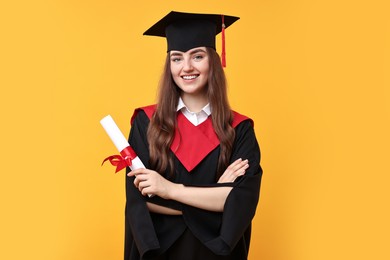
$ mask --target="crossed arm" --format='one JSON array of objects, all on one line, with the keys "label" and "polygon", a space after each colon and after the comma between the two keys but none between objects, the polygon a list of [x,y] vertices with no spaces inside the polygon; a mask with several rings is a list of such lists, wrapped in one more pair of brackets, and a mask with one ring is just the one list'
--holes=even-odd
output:
[{"label": "crossed arm", "polygon": [[[128,173],[128,176],[136,176],[134,184],[144,196],[147,195],[153,194],[165,199],[175,200],[188,205],[210,211],[222,212],[223,210],[226,199],[233,187],[189,187],[169,181],[155,171],[147,169],[138,169]],[[233,182],[238,177],[245,174],[245,170],[249,167],[248,160],[237,159],[225,171],[219,179],[218,183],[222,183]],[[147,202],[149,210],[156,213],[172,215],[180,215],[181,211],[161,206]]]}]

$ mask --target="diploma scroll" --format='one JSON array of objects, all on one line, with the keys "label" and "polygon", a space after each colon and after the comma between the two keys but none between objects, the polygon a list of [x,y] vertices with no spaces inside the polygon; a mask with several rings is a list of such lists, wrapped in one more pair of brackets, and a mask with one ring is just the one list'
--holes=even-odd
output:
[{"label": "diploma scroll", "polygon": [[[104,117],[100,122],[103,127],[110,138],[120,153],[120,155],[115,155],[107,157],[103,162],[109,160],[112,165],[117,166],[116,171],[117,172],[121,170],[127,166],[129,166],[131,170],[137,170],[135,169],[146,168],[142,162],[131,147],[126,139],[110,115],[109,116]],[[153,197],[153,194],[148,194],[148,197]]]},{"label": "diploma scroll", "polygon": [[116,173],[127,166],[129,166],[131,170],[135,170],[141,168],[145,168],[143,163],[130,146],[127,140],[122,133],[110,115],[105,116],[100,122],[103,127],[110,138],[120,153],[120,155],[111,156],[105,159],[103,163],[108,160],[115,166],[117,166]]}]

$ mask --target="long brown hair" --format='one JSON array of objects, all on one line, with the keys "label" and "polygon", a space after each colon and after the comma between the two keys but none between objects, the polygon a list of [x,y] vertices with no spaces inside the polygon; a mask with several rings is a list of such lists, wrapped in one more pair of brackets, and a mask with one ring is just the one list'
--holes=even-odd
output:
[{"label": "long brown hair", "polygon": [[[150,122],[147,134],[149,145],[151,166],[157,171],[162,173],[167,170],[173,175],[174,169],[173,159],[170,152],[170,147],[172,143],[177,126],[176,115],[177,106],[181,91],[174,82],[171,74],[170,65],[170,58],[168,53],[165,63],[164,69],[159,86],[156,111]],[[229,164],[233,144],[235,135],[235,131],[231,125],[233,118],[227,95],[227,86],[225,74],[221,64],[220,57],[214,49],[206,47],[209,58],[209,70],[207,90],[208,100],[212,109],[211,119],[215,131],[220,142],[220,153],[217,171],[217,179],[220,177]]]}]

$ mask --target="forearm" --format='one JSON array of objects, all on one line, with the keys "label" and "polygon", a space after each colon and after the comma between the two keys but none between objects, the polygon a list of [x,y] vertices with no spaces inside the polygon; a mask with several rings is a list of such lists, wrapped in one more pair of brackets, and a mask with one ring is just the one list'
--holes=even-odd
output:
[{"label": "forearm", "polygon": [[182,215],[182,213],[181,211],[166,207],[158,205],[153,203],[147,202],[147,206],[150,212],[167,215]]},{"label": "forearm", "polygon": [[223,211],[226,199],[233,187],[191,187],[185,186],[181,184],[174,184],[168,193],[169,199],[175,200],[184,204],[210,211],[221,212]]},{"label": "forearm", "polygon": [[142,195],[146,196],[151,194],[156,195],[164,199],[174,200],[181,203],[202,209],[211,211],[222,212],[224,208],[225,202],[232,188],[232,187],[223,186],[215,187],[199,187],[185,186],[182,184],[174,183],[164,178],[158,173],[149,169],[138,169],[130,172],[127,176],[136,176],[134,184],[140,191]]}]

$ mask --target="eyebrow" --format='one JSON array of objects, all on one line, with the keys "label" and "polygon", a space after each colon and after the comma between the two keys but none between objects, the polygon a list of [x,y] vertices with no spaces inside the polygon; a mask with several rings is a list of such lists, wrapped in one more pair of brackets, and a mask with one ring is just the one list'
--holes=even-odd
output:
[{"label": "eyebrow", "polygon": [[[193,50],[188,54],[192,55],[196,53],[201,52],[206,53],[206,51],[202,49],[195,49]],[[170,56],[172,57],[173,56],[182,56],[183,54],[183,52],[176,52],[178,51],[174,52],[176,51],[172,52]]]}]

